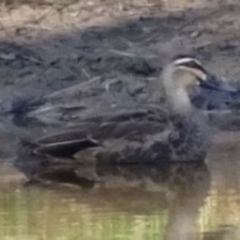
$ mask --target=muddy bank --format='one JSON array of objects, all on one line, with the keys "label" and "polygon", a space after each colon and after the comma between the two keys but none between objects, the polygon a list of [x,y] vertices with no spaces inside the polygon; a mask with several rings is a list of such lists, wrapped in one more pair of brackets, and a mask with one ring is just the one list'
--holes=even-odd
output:
[{"label": "muddy bank", "polygon": [[[82,25],[68,26],[66,16],[62,21],[62,31],[49,23],[50,15],[36,22],[28,22],[24,21],[20,24],[14,24],[11,29],[8,23],[4,22],[8,29],[2,29],[0,36],[2,40],[0,44],[0,72],[1,84],[0,96],[4,106],[11,98],[25,97],[29,98],[43,96],[52,92],[99,76],[103,78],[116,77],[138,79],[143,78],[147,80],[158,77],[164,63],[174,55],[181,53],[187,53],[195,55],[205,63],[207,67],[218,75],[231,79],[238,80],[240,71],[238,54],[240,45],[238,26],[240,22],[239,18],[240,6],[236,4],[223,7],[186,10],[178,12],[166,12],[158,8],[153,12],[145,14],[140,11],[132,16],[125,16],[113,18],[103,16],[105,23],[98,21],[98,17],[92,17],[91,23],[86,21]],[[39,8],[30,11],[38,13],[44,11]],[[52,21],[56,22],[56,16],[52,16]],[[27,11],[25,6],[22,11]],[[91,10],[88,15],[93,15]],[[13,23],[17,21],[13,17]],[[45,28],[48,23],[48,29]],[[91,25],[87,27],[83,25]]]},{"label": "muddy bank", "polygon": [[[114,8],[115,4],[104,4],[93,1],[93,5],[83,2],[76,5],[67,6],[61,11],[49,5],[35,7],[27,5],[11,9],[1,15],[0,22],[2,26],[0,33],[0,89],[1,111],[7,111],[12,108],[12,103],[18,104],[20,99],[40,100],[45,96],[59,90],[84,82],[99,81],[103,86],[106,81],[114,81],[113,89],[126,89],[132,96],[142,90],[147,83],[157,81],[164,64],[174,55],[184,53],[194,55],[204,62],[208,69],[220,76],[224,76],[229,80],[238,81],[240,72],[238,54],[240,50],[239,23],[240,4],[213,4],[205,5],[200,8],[180,8],[176,12],[158,5],[153,5],[137,7],[131,6],[118,10]],[[98,94],[98,87],[92,87],[91,92]],[[144,90],[143,99],[152,96]],[[3,123],[0,128],[5,132],[6,127]],[[98,7],[105,9],[100,11]],[[81,4],[85,4],[83,9]],[[5,135],[1,139],[6,139]]]}]

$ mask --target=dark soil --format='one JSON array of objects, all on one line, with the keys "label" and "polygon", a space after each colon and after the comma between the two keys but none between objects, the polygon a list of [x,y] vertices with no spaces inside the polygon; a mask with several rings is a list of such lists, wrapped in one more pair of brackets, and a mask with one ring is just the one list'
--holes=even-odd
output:
[{"label": "dark soil", "polygon": [[162,1],[151,1],[135,3],[131,1],[125,1],[117,2],[95,0],[91,1],[51,2],[36,1],[22,2],[5,2],[2,6],[0,22],[0,91],[1,111],[7,111],[12,108],[12,104],[20,99],[39,99],[55,91],[99,77],[104,81],[104,79],[118,79],[130,82],[130,91],[137,92],[142,80],[146,81],[157,80],[163,66],[172,56],[183,53],[194,55],[204,62],[208,69],[220,76],[224,76],[229,80],[239,81],[240,71],[240,60],[239,56],[240,50],[240,3],[226,4],[202,4],[201,8],[189,8],[188,3],[182,4],[182,8],[177,11],[166,10]]},{"label": "dark soil", "polygon": [[[136,79],[141,78],[157,78],[164,63],[173,56],[180,53],[187,53],[195,55],[205,63],[210,70],[229,79],[238,80],[240,71],[238,54],[240,50],[239,30],[238,32],[240,5],[235,4],[222,7],[198,9],[189,9],[177,12],[167,12],[158,7],[154,10],[145,8],[143,12],[137,8],[131,17],[124,13],[116,18],[101,16],[105,23],[99,21],[99,16],[95,16],[92,8],[88,13],[92,19],[88,21],[74,18],[77,25],[73,25],[73,19],[69,18],[69,27],[67,23],[67,13],[74,11],[65,7],[65,13],[58,16],[63,18],[62,23],[53,13],[40,19],[23,24],[17,24],[13,18],[2,30],[2,40],[0,44],[0,54],[1,100],[6,103],[6,99],[15,98],[24,96],[33,97],[45,95],[51,92],[100,76],[107,78],[117,76],[132,76]],[[29,12],[40,15],[41,11],[55,11],[50,7],[35,8],[24,6],[10,12],[12,17]],[[53,24],[48,22],[52,18]],[[57,27],[53,26],[59,21]]]}]

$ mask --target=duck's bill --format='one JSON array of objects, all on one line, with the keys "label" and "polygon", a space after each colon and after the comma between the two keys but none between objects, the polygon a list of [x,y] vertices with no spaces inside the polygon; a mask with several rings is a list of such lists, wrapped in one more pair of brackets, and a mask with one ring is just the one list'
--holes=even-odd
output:
[{"label": "duck's bill", "polygon": [[225,81],[218,79],[214,76],[210,76],[207,80],[203,81],[200,82],[200,87],[212,90],[226,92],[232,93],[236,93],[238,91],[235,88]]}]

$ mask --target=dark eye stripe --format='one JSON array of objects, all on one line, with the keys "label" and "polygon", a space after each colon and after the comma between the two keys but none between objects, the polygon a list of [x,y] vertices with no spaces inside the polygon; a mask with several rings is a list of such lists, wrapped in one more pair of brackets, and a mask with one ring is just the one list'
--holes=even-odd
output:
[{"label": "dark eye stripe", "polygon": [[192,68],[197,69],[205,73],[206,73],[206,71],[203,67],[203,66],[194,61],[188,61],[190,62],[186,62],[178,64],[178,66],[184,66]]},{"label": "dark eye stripe", "polygon": [[[187,57],[183,58],[185,57],[181,58],[177,58],[175,59],[176,65],[176,66],[180,66],[187,67],[202,71],[202,72],[207,74],[207,72],[203,66],[199,63],[193,59],[192,59],[189,57]],[[181,63],[181,59],[183,60],[182,62]],[[186,59],[186,61],[184,61],[184,60]],[[179,62],[179,63],[176,62],[180,61]]]},{"label": "dark eye stripe", "polygon": [[[190,55],[186,54],[179,54],[172,58],[173,63],[174,62],[177,62],[179,59],[180,61],[178,64],[175,65],[180,66],[184,66],[196,69],[201,71],[205,73],[207,73],[207,72],[203,66],[199,63],[197,62],[199,61],[195,61],[195,56]],[[181,63],[181,60],[184,60],[185,59],[188,61],[184,61]]]}]

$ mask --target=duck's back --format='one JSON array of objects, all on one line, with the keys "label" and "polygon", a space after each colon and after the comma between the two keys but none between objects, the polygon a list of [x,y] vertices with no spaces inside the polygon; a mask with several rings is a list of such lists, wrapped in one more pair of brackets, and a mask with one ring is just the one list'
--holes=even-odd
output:
[{"label": "duck's back", "polygon": [[168,125],[165,117],[162,113],[158,113],[154,110],[146,110],[141,112],[137,111],[129,113],[122,113],[110,118],[89,119],[73,127],[69,127],[63,131],[31,141],[22,141],[19,148],[18,155],[15,164],[19,168],[29,176],[51,174],[51,172],[74,171],[83,165],[110,164],[136,164],[157,163],[160,161],[169,161],[169,147],[166,141],[168,131],[164,131]]},{"label": "duck's back", "polygon": [[30,178],[52,178],[56,176],[69,176],[77,178],[83,166],[89,165],[90,166],[116,164],[160,164],[172,161],[184,162],[195,161],[203,161],[206,154],[203,137],[197,127],[192,121],[177,117],[170,119],[172,123],[172,127],[170,127],[170,123],[162,113],[152,109],[139,112],[125,113],[104,120],[102,119],[91,119],[76,126],[68,128],[64,131],[38,139],[33,142],[22,141],[15,164],[19,168]]}]

